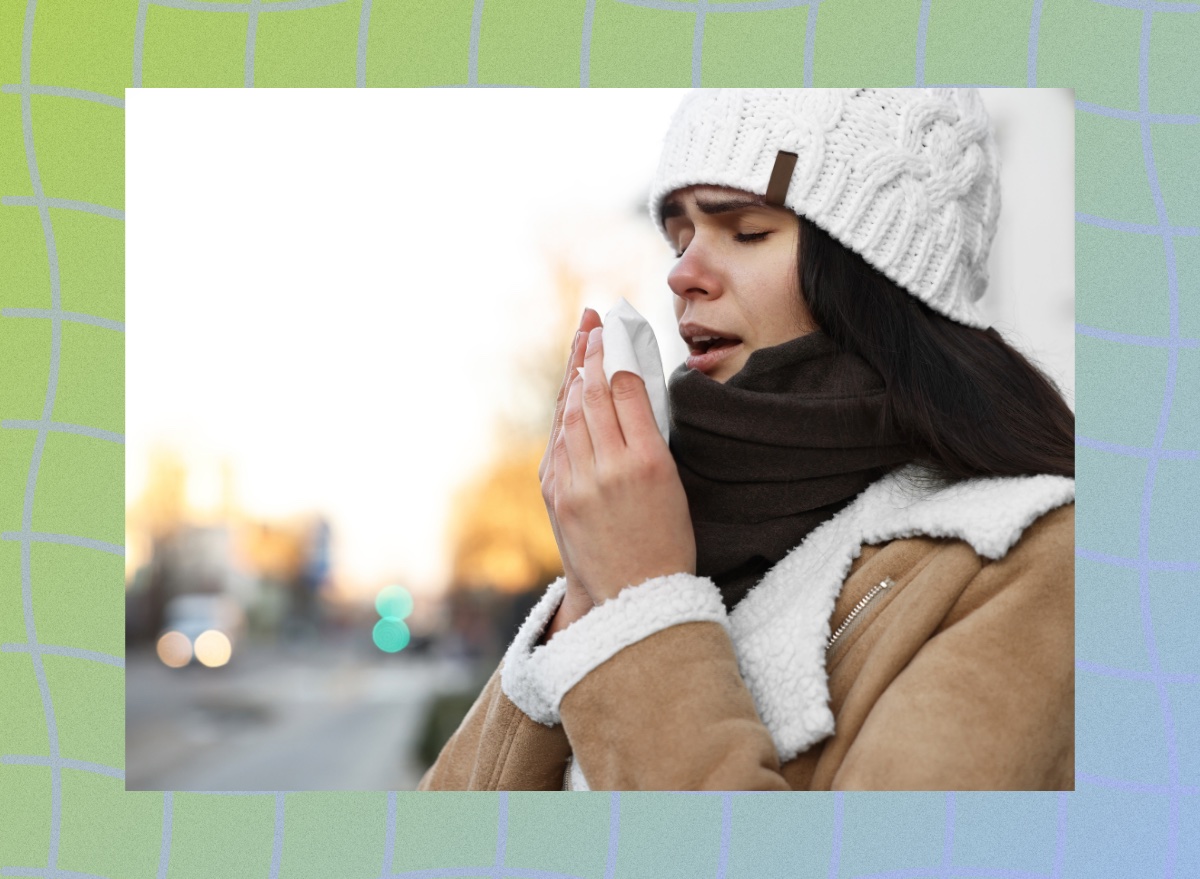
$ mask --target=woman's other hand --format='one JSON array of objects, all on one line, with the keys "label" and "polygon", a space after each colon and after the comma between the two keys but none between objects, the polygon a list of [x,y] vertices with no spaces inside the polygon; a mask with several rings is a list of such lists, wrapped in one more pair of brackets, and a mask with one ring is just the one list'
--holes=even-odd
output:
[{"label": "woman's other hand", "polygon": [[584,364],[586,341],[590,330],[601,325],[599,314],[591,309],[585,309],[572,347],[563,381],[558,394],[550,437],[538,471],[542,493],[563,564],[567,590],[562,603],[543,636],[542,643],[586,613],[594,604],[570,564],[565,550],[554,508],[555,484],[555,465],[553,450],[562,428],[562,418],[569,387],[573,382],[581,382],[576,369]]},{"label": "woman's other hand", "polygon": [[552,456],[555,473],[553,507],[565,563],[569,563],[596,605],[617,595],[621,589],[660,575],[695,571],[696,550],[687,499],[673,457],[656,424],[653,410],[642,379],[630,372],[615,373],[611,389],[603,371],[601,336],[599,328],[591,330],[585,349],[583,381],[569,383],[562,415],[562,429],[553,440]]}]

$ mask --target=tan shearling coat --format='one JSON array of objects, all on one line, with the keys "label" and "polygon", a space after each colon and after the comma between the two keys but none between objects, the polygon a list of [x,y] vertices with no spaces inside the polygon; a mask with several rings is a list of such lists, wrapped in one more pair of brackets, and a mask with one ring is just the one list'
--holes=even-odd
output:
[{"label": "tan shearling coat", "polygon": [[935,492],[915,487],[910,466],[878,481],[777,564],[729,615],[710,579],[677,573],[626,589],[541,645],[536,644],[566,591],[560,579],[531,613],[468,715],[420,783],[421,790],[555,790],[564,788],[618,790],[1073,789],[1074,629],[1074,483],[1050,476],[974,480]]}]

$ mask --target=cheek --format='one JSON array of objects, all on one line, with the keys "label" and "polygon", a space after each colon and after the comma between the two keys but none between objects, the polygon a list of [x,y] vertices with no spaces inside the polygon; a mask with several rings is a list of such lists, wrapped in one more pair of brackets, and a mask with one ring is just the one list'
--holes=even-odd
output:
[{"label": "cheek", "polygon": [[773,260],[769,271],[765,271],[759,276],[757,289],[759,293],[758,302],[760,313],[771,316],[769,332],[781,342],[794,337],[797,311],[797,305],[800,300],[799,285],[795,270],[795,258],[783,253],[777,260]]}]

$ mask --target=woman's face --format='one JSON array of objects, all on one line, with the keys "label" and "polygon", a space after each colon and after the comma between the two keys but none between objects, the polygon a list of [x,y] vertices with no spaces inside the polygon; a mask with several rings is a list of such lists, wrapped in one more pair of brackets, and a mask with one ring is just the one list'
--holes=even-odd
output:
[{"label": "woman's face", "polygon": [[[735,189],[703,185],[676,190],[665,198],[662,209],[666,231],[679,257],[667,280],[675,296],[675,312],[681,333],[690,348],[686,364],[723,383],[740,371],[753,351],[781,344],[818,329],[800,295],[797,272],[798,217],[788,209],[766,205],[763,197]],[[717,342],[696,341],[696,336],[721,336]]]}]

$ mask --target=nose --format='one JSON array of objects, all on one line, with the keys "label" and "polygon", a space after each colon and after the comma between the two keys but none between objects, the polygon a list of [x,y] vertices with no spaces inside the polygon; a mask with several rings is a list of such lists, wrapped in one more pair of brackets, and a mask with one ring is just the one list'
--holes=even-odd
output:
[{"label": "nose", "polygon": [[685,251],[668,274],[668,285],[677,296],[684,300],[719,296],[722,290],[719,276],[715,266],[707,253],[701,237],[698,233],[688,245]]}]

